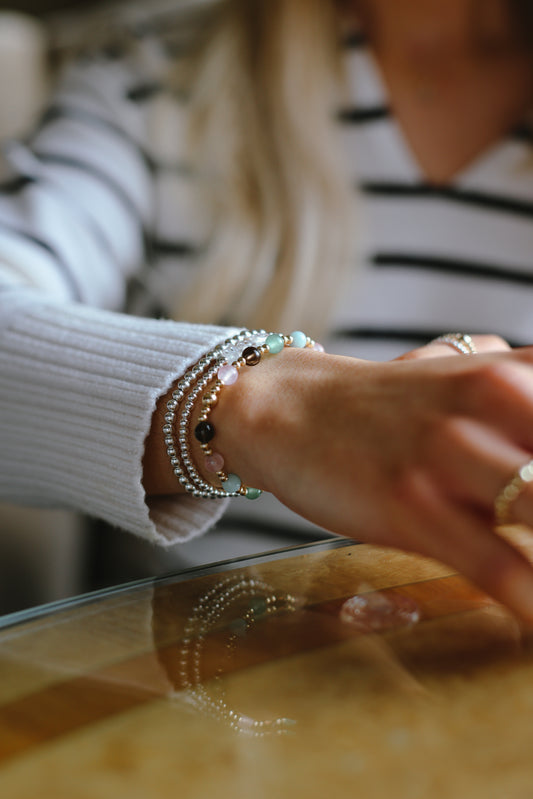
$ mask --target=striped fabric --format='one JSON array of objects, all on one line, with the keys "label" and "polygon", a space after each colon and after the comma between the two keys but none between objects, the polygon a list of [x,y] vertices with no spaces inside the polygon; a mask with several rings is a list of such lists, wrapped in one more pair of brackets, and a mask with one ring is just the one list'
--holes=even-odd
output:
[{"label": "striped fabric", "polygon": [[[206,220],[195,196],[194,177],[180,148],[188,106],[168,93],[161,76],[164,60],[151,33],[140,38],[138,54],[118,59],[103,55],[70,67],[34,134],[27,142],[5,145],[5,176],[0,188],[0,412],[0,496],[31,504],[56,504],[77,508],[166,545],[203,531],[220,512],[220,506],[191,500],[166,500],[146,507],[140,483],[142,448],[155,398],[204,351],[234,331],[147,319],[169,313],[174,299],[190,280],[206,238]],[[447,330],[499,333],[516,345],[533,341],[533,180],[530,174],[531,132],[525,125],[482,154],[445,187],[433,187],[427,183],[391,112],[380,74],[361,35],[347,38],[345,54],[351,102],[338,113],[349,178],[361,196],[365,226],[357,263],[338,303],[326,347],[329,351],[377,360],[390,358]],[[224,524],[249,527],[251,512],[258,513],[261,525],[300,529],[301,523],[270,498],[254,505],[238,502]]]},{"label": "striped fabric", "polygon": [[465,330],[473,332],[496,332],[518,345],[533,342],[533,319],[530,308],[533,295],[533,177],[531,154],[532,131],[525,125],[486,151],[445,186],[437,187],[427,183],[392,113],[378,68],[361,37],[352,40],[347,56],[353,104],[339,112],[354,189],[361,191],[366,225],[362,256],[362,276],[355,280],[338,307],[332,344],[335,350],[376,359],[389,358],[409,348],[423,343],[444,330]]}]

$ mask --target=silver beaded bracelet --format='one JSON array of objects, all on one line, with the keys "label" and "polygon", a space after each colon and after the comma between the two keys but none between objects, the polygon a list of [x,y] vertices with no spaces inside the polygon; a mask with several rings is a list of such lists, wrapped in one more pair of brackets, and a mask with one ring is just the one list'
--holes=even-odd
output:
[{"label": "silver beaded bracelet", "polygon": [[[167,453],[175,476],[188,493],[198,497],[213,498],[227,497],[228,493],[216,488],[202,479],[191,460],[188,443],[189,439],[189,421],[194,403],[199,393],[215,375],[218,368],[228,358],[233,359],[245,343],[252,342],[265,337],[267,333],[263,330],[243,330],[218,345],[199,360],[179,381],[168,402],[162,430]],[[193,386],[193,391],[187,398],[181,417],[179,426],[178,441],[176,441],[174,429],[178,407]],[[200,382],[205,378],[207,373],[207,379],[197,391]],[[209,374],[216,364],[216,368],[213,375]]]},{"label": "silver beaded bracelet", "polygon": [[[215,427],[208,421],[212,409],[217,402],[222,387],[236,382],[240,367],[257,365],[264,354],[277,354],[287,347],[310,348],[323,352],[323,347],[315,342],[300,331],[293,332],[290,336],[258,330],[242,332],[218,346],[204,357],[180,380],[167,405],[168,411],[163,429],[167,451],[175,474],[186,491],[197,497],[214,498],[242,496],[253,500],[260,496],[262,490],[243,485],[239,476],[224,471],[224,460],[221,454],[212,450],[210,444],[215,434]],[[202,398],[202,410],[194,431],[195,438],[199,441],[206,457],[205,470],[215,473],[222,486],[217,487],[203,479],[193,461],[189,448],[191,415],[199,395],[214,380],[214,384]],[[174,427],[178,405],[185,400],[179,420],[176,446]]]}]

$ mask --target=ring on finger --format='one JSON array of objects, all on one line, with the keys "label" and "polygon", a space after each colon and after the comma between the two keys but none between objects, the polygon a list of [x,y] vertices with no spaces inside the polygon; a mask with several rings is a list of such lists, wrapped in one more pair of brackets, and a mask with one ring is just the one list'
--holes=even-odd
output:
[{"label": "ring on finger", "polygon": [[455,332],[443,334],[434,339],[431,343],[441,343],[446,344],[462,354],[467,355],[477,354],[477,349],[471,336],[466,333]]},{"label": "ring on finger", "polygon": [[512,516],[511,512],[512,506],[527,484],[533,481],[533,460],[530,460],[518,469],[497,496],[494,502],[494,514],[496,526],[508,524],[512,522]]}]

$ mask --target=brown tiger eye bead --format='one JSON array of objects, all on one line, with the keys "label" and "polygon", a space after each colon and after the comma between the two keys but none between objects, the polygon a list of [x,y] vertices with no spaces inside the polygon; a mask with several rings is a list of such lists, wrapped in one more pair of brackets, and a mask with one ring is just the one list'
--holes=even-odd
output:
[{"label": "brown tiger eye bead", "polygon": [[261,354],[260,350],[253,346],[249,346],[244,349],[242,353],[242,357],[247,365],[250,366],[257,365],[261,358]]}]

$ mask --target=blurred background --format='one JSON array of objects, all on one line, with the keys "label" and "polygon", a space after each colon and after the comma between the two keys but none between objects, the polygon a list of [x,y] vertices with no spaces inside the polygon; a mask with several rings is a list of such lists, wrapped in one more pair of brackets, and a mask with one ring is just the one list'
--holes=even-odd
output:
[{"label": "blurred background", "polygon": [[[23,608],[48,602],[108,584],[143,575],[159,567],[147,563],[145,570],[139,567],[139,557],[129,553],[126,534],[109,535],[109,545],[103,528],[91,529],[86,521],[69,512],[15,508],[0,503],[0,615]],[[19,2],[0,3],[0,145],[14,137],[24,137],[45,104],[58,65],[82,42],[88,23],[109,22],[118,15],[130,14],[145,15],[160,5],[157,1],[118,3],[100,0],[23,0]],[[113,564],[125,548],[130,559],[124,558],[118,574]]]}]

